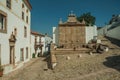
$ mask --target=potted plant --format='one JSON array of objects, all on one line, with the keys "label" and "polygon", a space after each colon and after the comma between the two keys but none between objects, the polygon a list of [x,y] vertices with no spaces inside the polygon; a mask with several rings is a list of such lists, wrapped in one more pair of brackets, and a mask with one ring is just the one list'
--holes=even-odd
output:
[{"label": "potted plant", "polygon": [[2,66],[0,66],[0,77],[4,76],[3,75],[3,70],[4,70]]}]

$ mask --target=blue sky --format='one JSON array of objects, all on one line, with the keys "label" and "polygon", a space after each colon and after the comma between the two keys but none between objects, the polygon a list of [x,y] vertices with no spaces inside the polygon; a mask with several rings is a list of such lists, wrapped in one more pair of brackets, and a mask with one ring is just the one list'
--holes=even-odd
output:
[{"label": "blue sky", "polygon": [[61,17],[63,21],[66,21],[67,19],[68,14],[72,11],[77,15],[75,16],[80,16],[82,14],[87,12],[91,12],[92,15],[96,17],[96,25],[99,26],[104,26],[106,22],[107,24],[108,22],[111,18],[113,14],[120,14],[120,0],[30,0],[30,2],[32,6],[32,11],[31,9],[32,14],[31,27],[33,31],[39,32],[45,34],[43,33],[47,33],[52,36],[52,27],[55,26],[57,27],[58,25],[59,20]]}]

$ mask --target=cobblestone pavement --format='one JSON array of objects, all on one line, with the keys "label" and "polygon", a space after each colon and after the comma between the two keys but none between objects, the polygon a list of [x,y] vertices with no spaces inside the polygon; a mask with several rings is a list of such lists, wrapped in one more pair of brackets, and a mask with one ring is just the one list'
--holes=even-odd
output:
[{"label": "cobblestone pavement", "polygon": [[0,80],[40,80],[40,78],[39,78],[43,73],[44,71],[45,73],[44,69],[47,69],[47,64],[45,60],[44,62],[44,58],[35,58],[37,59],[33,59],[29,62],[23,67],[15,71],[3,76],[3,77],[0,78]]}]

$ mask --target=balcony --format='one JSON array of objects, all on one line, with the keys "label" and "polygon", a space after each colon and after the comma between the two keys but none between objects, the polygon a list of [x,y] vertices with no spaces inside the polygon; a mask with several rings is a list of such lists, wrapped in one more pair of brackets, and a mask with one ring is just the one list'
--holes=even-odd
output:
[{"label": "balcony", "polygon": [[39,42],[35,42],[35,46],[39,46],[42,47],[43,45],[43,43]]}]

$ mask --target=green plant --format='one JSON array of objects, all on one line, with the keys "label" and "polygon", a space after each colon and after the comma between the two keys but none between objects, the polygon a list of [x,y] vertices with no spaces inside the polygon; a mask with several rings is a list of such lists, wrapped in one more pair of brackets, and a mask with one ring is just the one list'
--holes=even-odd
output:
[{"label": "green plant", "polygon": [[0,67],[0,71],[3,71],[4,69],[1,65]]},{"label": "green plant", "polygon": [[35,58],[35,53],[33,53],[32,56],[32,58]]},{"label": "green plant", "polygon": [[1,65],[0,68],[0,77],[4,76],[3,75],[3,71],[4,69]]}]

